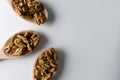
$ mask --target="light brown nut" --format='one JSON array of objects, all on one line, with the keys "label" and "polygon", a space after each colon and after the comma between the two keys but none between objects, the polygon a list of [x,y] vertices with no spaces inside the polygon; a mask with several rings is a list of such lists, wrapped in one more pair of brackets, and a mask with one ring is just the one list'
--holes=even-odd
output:
[{"label": "light brown nut", "polygon": [[[41,53],[37,59],[37,60],[34,67],[34,71],[33,75],[34,73],[33,78],[36,80],[48,80],[52,79],[55,75],[58,67],[58,63],[55,62],[58,62],[58,58],[56,50],[54,48],[50,48],[46,50]],[[39,72],[39,74],[36,74],[35,71],[38,70]],[[54,57],[56,54],[56,59],[54,59]]]},{"label": "light brown nut", "polygon": [[30,44],[27,44],[27,47],[29,51],[32,51],[32,46],[31,48]]},{"label": "light brown nut", "polygon": [[26,37],[18,34],[16,37],[20,39],[25,43],[28,44],[29,42]]},{"label": "light brown nut", "polygon": [[[13,37],[9,39],[4,46],[3,49],[5,53],[6,54],[12,56],[18,56],[26,54],[29,52],[31,52],[38,44],[40,39],[39,34],[32,31],[24,31],[19,33],[18,33],[13,36],[11,36]],[[34,37],[32,39],[32,35],[35,35],[35,38],[37,38],[37,44],[36,41],[31,41]],[[36,45],[33,45],[34,44]]]},{"label": "light brown nut", "polygon": [[10,47],[9,45],[5,47],[5,51],[8,53],[10,53],[11,48]]},{"label": "light brown nut", "polygon": [[53,72],[57,69],[56,68],[52,68],[48,71],[52,73]]},{"label": "light brown nut", "polygon": [[39,38],[37,37],[33,38],[32,39],[34,43],[33,43],[35,47],[38,43],[39,41]]},{"label": "light brown nut", "polygon": [[17,5],[22,6],[23,6],[23,3],[21,2]]},{"label": "light brown nut", "polygon": [[25,32],[24,36],[27,37],[29,34],[29,32]]},{"label": "light brown nut", "polygon": [[39,25],[44,23],[46,20],[46,19],[45,15],[41,12],[37,13],[35,13],[34,16],[34,20],[38,25],[39,23]]},{"label": "light brown nut", "polygon": [[54,63],[50,63],[50,66],[55,67],[56,67],[56,64]]},{"label": "light brown nut", "polygon": [[26,47],[25,43],[24,45],[23,42],[21,39],[17,38],[15,39],[14,40],[14,44],[17,46],[23,48],[21,47]]}]

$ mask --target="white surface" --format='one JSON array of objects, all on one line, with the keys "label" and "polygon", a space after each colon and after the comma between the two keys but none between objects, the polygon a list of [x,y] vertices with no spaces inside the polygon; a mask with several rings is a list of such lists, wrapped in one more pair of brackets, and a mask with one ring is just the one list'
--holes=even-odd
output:
[{"label": "white surface", "polygon": [[39,50],[35,52],[31,55],[23,58],[12,60],[6,60],[0,61],[0,80],[32,80],[32,68],[36,57],[40,51],[44,49],[52,46],[56,48],[58,50],[60,57],[60,61],[62,61],[60,70],[55,80],[120,80],[120,4],[120,0],[41,0],[47,7],[49,12],[49,16],[50,18],[47,23],[44,24],[39,26],[35,24],[27,22],[17,16],[13,11],[8,5],[6,1],[7,0],[0,0],[0,28],[1,26],[0,33],[0,48],[8,38],[15,33],[22,30],[32,29],[38,31],[42,34],[43,34],[46,39],[42,39],[46,41],[41,41],[44,43]]}]

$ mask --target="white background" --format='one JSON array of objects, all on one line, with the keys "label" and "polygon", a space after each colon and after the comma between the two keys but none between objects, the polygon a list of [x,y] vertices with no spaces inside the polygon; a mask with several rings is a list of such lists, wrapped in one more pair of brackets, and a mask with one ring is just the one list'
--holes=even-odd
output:
[{"label": "white background", "polygon": [[11,60],[1,60],[0,63],[0,80],[32,80],[32,71],[33,65],[35,61],[35,57],[44,49],[50,47],[55,47],[57,50],[59,55],[60,63],[58,74],[54,80],[120,80],[120,0],[41,0],[43,4],[47,7],[49,13],[49,17],[48,21],[44,24],[40,26],[26,21],[17,16],[9,5],[6,0],[0,0],[0,47],[2,47],[6,40],[15,33],[23,30],[27,30],[31,29],[40,32],[41,36],[41,40],[40,44],[34,52],[30,55],[22,58]]}]

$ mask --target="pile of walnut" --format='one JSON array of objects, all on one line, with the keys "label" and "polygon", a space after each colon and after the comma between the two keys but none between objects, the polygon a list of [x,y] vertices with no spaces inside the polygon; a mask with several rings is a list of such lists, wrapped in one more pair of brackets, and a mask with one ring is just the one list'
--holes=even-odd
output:
[{"label": "pile of walnut", "polygon": [[33,74],[34,80],[48,80],[52,79],[55,75],[57,70],[58,62],[58,58],[56,50],[53,48],[49,48],[51,49],[48,49],[41,53],[41,54],[38,58],[34,67],[34,76]]},{"label": "pile of walnut", "polygon": [[5,54],[13,56],[20,56],[28,53],[29,52],[30,52],[37,46],[40,39],[39,35],[36,33],[29,31],[24,31],[26,32],[21,32],[16,34],[8,40],[6,44],[5,44],[3,48],[5,53]]},{"label": "pile of walnut", "polygon": [[12,0],[12,5],[16,13],[20,16],[27,19],[34,19],[35,22],[40,25],[41,24],[43,24],[46,20],[46,18],[43,12],[44,8],[44,6],[39,2],[35,0]]}]

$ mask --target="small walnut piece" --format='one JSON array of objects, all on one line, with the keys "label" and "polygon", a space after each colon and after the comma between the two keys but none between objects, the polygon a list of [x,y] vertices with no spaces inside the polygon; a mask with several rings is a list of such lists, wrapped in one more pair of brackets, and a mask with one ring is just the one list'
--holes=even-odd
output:
[{"label": "small walnut piece", "polygon": [[55,75],[58,67],[58,58],[56,50],[54,48],[50,48],[46,50],[41,53],[38,58],[34,67],[34,75],[33,76],[34,80],[48,80],[52,79]]},{"label": "small walnut piece", "polygon": [[[12,56],[20,56],[28,53],[29,52],[30,52],[37,46],[40,39],[39,35],[37,34],[39,33],[34,33],[34,31],[25,31],[18,33],[11,37],[8,41],[8,43],[7,41],[3,48],[5,53],[6,54]],[[35,39],[37,40],[34,40]]]},{"label": "small walnut piece", "polygon": [[46,20],[46,18],[43,12],[44,11],[44,7],[42,3],[35,0],[12,0],[12,4],[13,8],[18,15],[24,18],[29,19],[34,19],[34,23],[35,21],[38,25],[43,24]]},{"label": "small walnut piece", "polygon": [[45,15],[41,12],[42,13],[35,13],[34,16],[34,20],[38,25],[39,23],[39,25],[44,23],[46,20],[46,19]]}]

